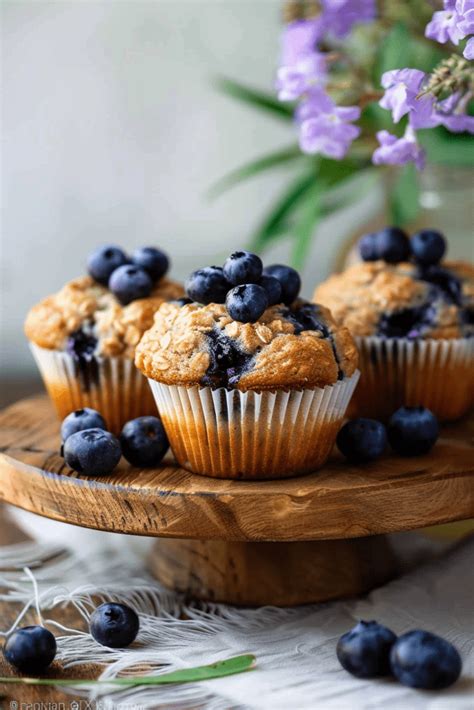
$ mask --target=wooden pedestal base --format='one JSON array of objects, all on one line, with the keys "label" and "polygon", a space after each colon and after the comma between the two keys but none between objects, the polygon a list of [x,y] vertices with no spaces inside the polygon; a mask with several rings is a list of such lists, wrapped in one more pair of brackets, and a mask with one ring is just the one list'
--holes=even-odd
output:
[{"label": "wooden pedestal base", "polygon": [[162,539],[155,543],[148,562],[151,570],[161,583],[193,598],[246,606],[274,605],[287,606],[324,601],[363,593],[385,582],[396,574],[396,560],[385,535],[366,538],[303,542],[238,542]]}]

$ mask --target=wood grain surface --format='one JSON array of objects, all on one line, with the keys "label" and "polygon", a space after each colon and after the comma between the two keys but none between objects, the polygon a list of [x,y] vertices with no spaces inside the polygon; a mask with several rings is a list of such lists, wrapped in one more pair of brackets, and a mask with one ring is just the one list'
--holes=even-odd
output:
[{"label": "wood grain surface", "polygon": [[59,454],[59,425],[46,395],[23,400],[4,410],[0,418],[0,499],[44,516],[86,527],[139,535],[229,541],[301,541],[361,537],[374,534],[413,529],[474,516],[473,474],[474,470],[473,441],[474,419],[443,428],[440,440],[429,455],[413,459],[387,455],[378,461],[361,467],[350,466],[336,454],[321,471],[299,478],[275,481],[245,482],[218,480],[192,474],[176,466],[171,457],[161,467],[151,470],[134,469],[123,459],[112,475],[92,478],[78,475],[68,468]]}]

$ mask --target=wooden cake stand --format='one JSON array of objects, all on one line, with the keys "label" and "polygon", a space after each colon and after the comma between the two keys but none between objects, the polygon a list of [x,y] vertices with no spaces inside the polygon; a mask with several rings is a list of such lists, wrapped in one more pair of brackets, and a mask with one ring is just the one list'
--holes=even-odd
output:
[{"label": "wooden cake stand", "polygon": [[322,470],[300,478],[276,481],[242,482],[219,480],[192,474],[174,464],[171,455],[159,469],[138,470],[122,460],[112,475],[93,478],[79,475],[70,470],[59,455],[59,425],[46,395],[22,400],[0,413],[0,500],[49,518],[99,530],[162,538],[154,547],[150,560],[151,570],[162,583],[192,596],[243,605],[290,605],[326,600],[364,592],[390,578],[396,571],[396,562],[384,534],[474,517],[473,481],[474,465],[473,444],[474,420],[465,421],[443,429],[441,438],[430,455],[414,458],[391,456],[361,467],[350,466],[336,454]]}]

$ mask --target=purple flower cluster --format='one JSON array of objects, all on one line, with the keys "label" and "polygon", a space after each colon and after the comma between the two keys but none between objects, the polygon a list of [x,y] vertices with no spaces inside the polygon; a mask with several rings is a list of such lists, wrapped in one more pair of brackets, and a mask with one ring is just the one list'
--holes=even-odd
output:
[{"label": "purple flower cluster", "polygon": [[325,90],[328,79],[328,67],[326,54],[318,50],[318,44],[324,36],[328,34],[338,38],[346,37],[355,23],[370,21],[375,17],[375,0],[322,0],[322,11],[319,16],[308,20],[300,20],[290,23],[285,29],[282,42],[281,65],[277,73],[276,87],[280,101],[300,101],[295,114],[299,127],[300,145],[303,152],[312,154],[317,153],[333,158],[340,159],[347,153],[353,140],[359,135],[360,129],[351,123],[360,117],[360,110],[357,106],[341,107],[336,105]]},{"label": "purple flower cluster", "polygon": [[[444,0],[443,4],[444,9],[434,13],[432,19],[427,26],[425,32],[426,37],[435,40],[443,45],[449,41],[457,46],[460,40],[474,34],[474,0]],[[470,37],[464,50],[464,57],[470,60],[474,59],[474,37]]]}]

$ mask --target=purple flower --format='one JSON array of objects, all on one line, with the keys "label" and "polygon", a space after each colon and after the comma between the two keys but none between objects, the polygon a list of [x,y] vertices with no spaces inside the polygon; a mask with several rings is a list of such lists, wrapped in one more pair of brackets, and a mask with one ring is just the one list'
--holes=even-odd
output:
[{"label": "purple flower", "polygon": [[311,112],[308,117],[302,120],[300,128],[300,146],[303,152],[311,154],[319,153],[335,159],[342,159],[349,149],[352,142],[360,133],[360,127],[351,125],[351,121],[357,120],[360,116],[360,110],[358,106],[344,107],[336,106],[329,96],[324,95],[317,98],[313,96],[310,104]]},{"label": "purple flower", "polygon": [[323,11],[322,16],[322,23],[326,31],[339,38],[346,37],[356,22],[369,22],[373,20],[376,14],[375,0],[322,0]]},{"label": "purple flower", "polygon": [[438,42],[443,44],[449,41],[458,46],[460,40],[469,35],[474,33],[474,0],[444,0],[444,10],[435,12],[427,26],[425,32],[425,36]]},{"label": "purple flower", "polygon": [[464,57],[469,60],[473,60],[474,58],[474,37],[471,37],[468,41],[465,47],[463,54]]},{"label": "purple flower", "polygon": [[403,116],[408,113],[411,126],[416,129],[433,127],[439,124],[433,114],[434,106],[434,97],[428,96],[416,99],[425,78],[424,72],[416,69],[406,68],[385,72],[382,77],[382,85],[386,92],[378,104],[384,108],[391,111],[394,122],[398,123]]},{"label": "purple flower", "polygon": [[310,20],[298,20],[286,25],[282,35],[281,59],[280,64],[287,67],[296,65],[300,60],[305,58],[316,50],[317,42],[322,38],[322,25],[321,18],[315,18]]},{"label": "purple flower", "polygon": [[409,126],[408,126],[403,137],[399,138],[384,130],[380,131],[376,134],[380,145],[374,152],[372,158],[372,162],[376,165],[384,164],[399,165],[404,165],[413,161],[419,170],[423,169],[425,162],[425,152],[418,144],[415,131]]},{"label": "purple flower", "polygon": [[461,33],[463,38],[474,33],[474,0],[456,0],[455,9],[458,16],[458,28]]},{"label": "purple flower", "polygon": [[287,66],[280,67],[277,73],[277,77],[276,86],[279,100],[284,101],[291,101],[296,100],[316,87],[325,84],[327,77],[327,67],[325,55],[322,53],[314,52],[298,60],[296,64]]}]

